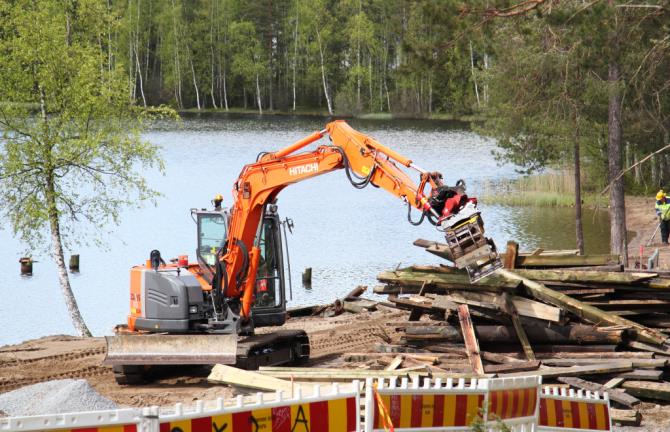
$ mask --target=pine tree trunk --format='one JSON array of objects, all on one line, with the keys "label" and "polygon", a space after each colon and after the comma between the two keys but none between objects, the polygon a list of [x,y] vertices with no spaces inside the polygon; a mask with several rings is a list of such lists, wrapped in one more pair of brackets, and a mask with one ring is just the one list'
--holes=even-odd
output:
[{"label": "pine tree trunk", "polygon": [[292,110],[295,111],[296,109],[296,79],[297,57],[298,33],[298,25],[299,15],[300,14],[296,13],[296,20],[294,32],[294,48],[292,69],[292,87],[293,105]]},{"label": "pine tree trunk", "polygon": [[622,96],[620,86],[621,75],[619,63],[614,62],[609,63],[608,79],[609,89],[608,130],[609,134],[607,150],[608,158],[608,178],[611,183],[610,194],[611,242],[610,246],[612,254],[621,254],[624,264],[626,264],[628,259],[627,246],[625,210],[624,179],[623,177],[616,180],[622,168],[622,127],[621,120]]},{"label": "pine tree trunk", "polygon": [[330,97],[328,93],[328,90],[325,73],[324,58],[320,34],[317,27],[316,32],[319,49],[321,65],[321,71],[323,88],[324,94],[326,98],[329,115],[333,116],[333,111],[331,102]]},{"label": "pine tree trunk", "polygon": [[472,40],[469,43],[470,52],[471,68],[471,73],[473,81],[476,98],[478,108],[479,106],[480,108],[480,99],[477,81],[475,72],[474,63],[474,56],[472,44]]},{"label": "pine tree trunk", "polygon": [[575,215],[576,237],[576,244],[580,255],[583,255],[585,251],[584,242],[584,237],[582,221],[582,210],[581,187],[581,179],[580,148],[579,139],[575,139],[574,144],[574,166],[575,196]]},{"label": "pine tree trunk", "polygon": [[259,75],[260,74],[256,73],[256,89],[257,101],[259,112],[259,114],[263,115],[262,114],[262,105],[260,89],[259,80]]}]

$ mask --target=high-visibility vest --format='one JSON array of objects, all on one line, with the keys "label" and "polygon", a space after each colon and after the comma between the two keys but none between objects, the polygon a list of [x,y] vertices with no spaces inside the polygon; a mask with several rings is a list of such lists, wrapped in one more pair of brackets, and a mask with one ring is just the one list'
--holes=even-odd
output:
[{"label": "high-visibility vest", "polygon": [[662,202],[658,201],[656,204],[656,209],[661,217],[661,219],[665,221],[669,221],[670,219],[670,204],[667,200]]}]

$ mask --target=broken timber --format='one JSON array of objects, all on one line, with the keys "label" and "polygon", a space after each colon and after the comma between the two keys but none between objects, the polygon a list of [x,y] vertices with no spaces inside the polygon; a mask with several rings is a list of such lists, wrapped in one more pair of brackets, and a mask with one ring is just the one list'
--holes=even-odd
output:
[{"label": "broken timber", "polygon": [[479,346],[470,315],[468,305],[460,305],[458,308],[459,321],[468,356],[473,370],[477,375],[484,375],[484,369],[480,355]]},{"label": "broken timber", "polygon": [[539,283],[504,269],[499,269],[498,274],[511,280],[521,281],[526,289],[533,297],[569,311],[577,316],[599,325],[606,324],[614,326],[623,326],[636,329],[635,338],[640,341],[658,345],[662,345],[668,338],[661,333],[616,315],[607,313],[595,307],[586,304],[580,301],[550,289]]}]

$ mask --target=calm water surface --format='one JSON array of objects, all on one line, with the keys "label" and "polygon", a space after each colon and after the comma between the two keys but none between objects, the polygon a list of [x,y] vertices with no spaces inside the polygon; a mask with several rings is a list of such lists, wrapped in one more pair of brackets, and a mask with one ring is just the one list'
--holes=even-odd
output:
[{"label": "calm water surface", "polygon": [[[81,254],[81,273],[72,277],[72,283],[84,318],[95,335],[110,334],[114,325],[124,321],[128,310],[128,270],[132,265],[144,262],[152,249],[159,249],[165,258],[194,253],[195,227],[188,210],[193,207],[208,207],[216,192],[224,195],[224,204],[230,205],[232,185],[243,165],[252,162],[260,152],[276,150],[324,127],[327,119],[286,117],[244,118],[218,115],[186,118],[181,125],[163,124],[146,134],[146,138],[161,147],[167,168],[164,176],[154,172],[145,173],[151,185],[163,194],[156,208],[149,205],[140,210],[127,211],[102,248],[82,247],[72,252]],[[383,191],[370,187],[360,191],[351,187],[343,171],[333,173],[287,187],[279,197],[280,214],[294,219],[295,229],[289,240],[293,285],[293,299],[289,306],[331,302],[360,284],[374,286],[376,274],[386,269],[416,263],[439,263],[438,259],[413,246],[415,238],[442,240],[441,234],[427,223],[416,228],[406,221],[406,208],[399,200]],[[515,176],[514,166],[498,166],[491,153],[496,143],[453,123],[427,121],[373,121],[351,120],[351,125],[412,159],[421,167],[442,172],[450,185],[464,178],[470,194],[475,195],[483,182]],[[20,278],[18,260],[24,249],[6,228],[0,234],[0,346],[46,335],[73,332],[59,289],[55,267],[46,255],[38,255],[32,278]],[[508,239],[516,239],[524,249],[574,248],[574,223],[571,209],[506,208],[491,202],[480,202],[487,231],[502,249]],[[595,214],[587,211],[585,217],[587,250],[593,252],[605,252],[608,242],[607,216],[602,212]],[[313,267],[313,284],[310,290],[299,287],[300,272],[306,267]]]}]

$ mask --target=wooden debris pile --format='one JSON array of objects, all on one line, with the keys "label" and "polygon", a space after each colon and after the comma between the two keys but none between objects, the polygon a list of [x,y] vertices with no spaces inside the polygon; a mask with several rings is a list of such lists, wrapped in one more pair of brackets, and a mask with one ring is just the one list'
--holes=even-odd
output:
[{"label": "wooden debris pile", "polygon": [[[470,283],[467,274],[450,266],[416,266],[384,272],[377,277],[384,285],[375,287],[374,293],[387,295],[389,304],[410,311],[408,322],[389,323],[402,335],[394,344],[387,345],[384,350],[425,355],[436,353],[453,356],[430,367],[465,374],[508,376],[534,374],[542,375],[545,383],[555,383],[580,389],[609,392],[615,405],[628,409],[638,408],[641,400],[670,401],[670,382],[665,381],[670,351],[670,275],[625,270],[615,255],[578,255],[576,251],[544,251],[539,249],[531,253],[519,253],[517,244],[509,241],[505,254],[500,255],[506,267],[475,284]],[[421,240],[414,243],[433,254],[449,259],[447,245]],[[621,411],[621,417],[640,419],[635,413]]]}]

